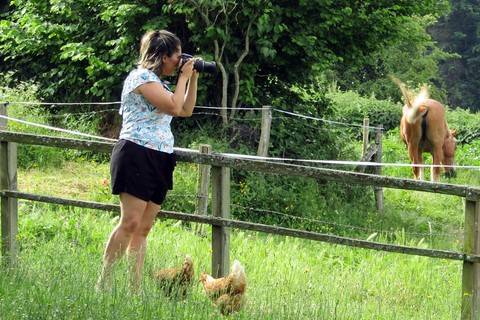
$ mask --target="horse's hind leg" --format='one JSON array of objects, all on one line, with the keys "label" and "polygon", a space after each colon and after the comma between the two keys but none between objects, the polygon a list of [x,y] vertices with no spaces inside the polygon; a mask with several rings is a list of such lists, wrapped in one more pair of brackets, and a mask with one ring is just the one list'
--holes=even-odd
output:
[{"label": "horse's hind leg", "polygon": [[436,144],[435,146],[432,154],[433,158],[433,164],[431,172],[431,181],[435,181],[435,182],[439,181],[441,168],[440,166],[443,162],[443,149],[441,144]]},{"label": "horse's hind leg", "polygon": [[418,145],[413,144],[409,144],[408,147],[409,158],[414,165],[412,169],[413,170],[414,178],[418,180],[419,179],[423,179],[423,168],[415,166],[415,165],[423,163],[421,157],[419,157],[420,152],[419,151]]},{"label": "horse's hind leg", "polygon": [[[417,167],[419,174],[419,178],[420,180],[424,180],[424,167]],[[423,155],[421,150],[418,150],[418,164],[423,165]]]}]

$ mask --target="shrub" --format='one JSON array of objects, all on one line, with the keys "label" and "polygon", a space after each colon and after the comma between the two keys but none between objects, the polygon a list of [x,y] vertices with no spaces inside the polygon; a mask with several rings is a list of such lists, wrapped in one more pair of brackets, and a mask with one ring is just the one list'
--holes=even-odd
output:
[{"label": "shrub", "polygon": [[480,139],[480,113],[473,113],[469,111],[459,108],[454,109],[447,109],[447,119],[450,129],[455,129],[457,132],[457,140],[461,143],[471,143],[476,139]]},{"label": "shrub", "polygon": [[[383,125],[384,130],[387,131],[398,126],[402,115],[402,106],[389,100],[378,100],[373,96],[369,98],[360,96],[357,92],[351,91],[342,92],[337,90],[331,90],[327,93],[327,97],[332,101],[334,112],[334,118],[339,121],[354,124],[362,124],[364,117],[368,117],[369,119],[370,126],[374,126]],[[361,132],[360,130],[356,130],[357,132]]]}]

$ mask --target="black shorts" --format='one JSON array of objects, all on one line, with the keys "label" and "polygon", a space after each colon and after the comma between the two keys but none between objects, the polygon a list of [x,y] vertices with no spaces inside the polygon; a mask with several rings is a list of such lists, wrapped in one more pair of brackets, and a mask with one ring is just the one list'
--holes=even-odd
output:
[{"label": "black shorts", "polygon": [[114,146],[111,157],[111,167],[110,165],[112,192],[114,194],[119,194],[125,192],[145,201],[151,201],[157,204],[162,204],[168,191],[173,188],[173,172],[176,164],[175,155],[151,149],[137,144],[130,141],[121,139]]}]

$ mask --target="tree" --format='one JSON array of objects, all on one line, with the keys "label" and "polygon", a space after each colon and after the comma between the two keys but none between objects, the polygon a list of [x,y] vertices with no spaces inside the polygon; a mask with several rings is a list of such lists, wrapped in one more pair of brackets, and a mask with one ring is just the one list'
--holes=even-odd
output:
[{"label": "tree", "polygon": [[458,54],[456,57],[443,62],[441,65],[441,72],[445,81],[449,104],[453,106],[467,107],[473,110],[480,110],[480,105],[478,102],[480,99],[480,75],[478,71],[480,67],[480,59],[479,55],[480,49],[480,7],[477,0],[452,0],[452,12],[447,16],[439,20],[438,24],[431,28],[432,35],[439,43],[440,47],[449,52]]},{"label": "tree", "polygon": [[427,31],[428,27],[433,25],[438,21],[433,15],[406,17],[403,22],[397,26],[394,31],[397,35],[392,41],[367,58],[364,64],[359,66],[346,66],[340,62],[335,65],[335,72],[328,74],[327,78],[334,81],[342,90],[354,90],[365,96],[373,95],[378,98],[383,99],[393,98],[397,101],[401,101],[401,95],[397,85],[392,82],[389,76],[394,75],[406,82],[412,87],[418,87],[423,84],[430,84],[430,89],[432,96],[441,101],[446,101],[445,85],[439,70],[439,64],[456,56],[440,49]]},{"label": "tree", "polygon": [[237,108],[246,105],[270,104],[275,97],[285,92],[280,87],[288,87],[296,83],[308,83],[316,73],[329,69],[334,63],[341,62],[347,66],[360,66],[373,54],[397,37],[396,29],[406,16],[426,14],[437,11],[440,1],[392,0],[370,0],[352,2],[348,0],[287,1],[257,0],[234,1],[230,0],[179,0],[166,3],[157,1],[81,0],[52,1],[42,0],[12,0],[8,13],[0,23],[0,52],[3,60],[0,71],[14,70],[17,80],[31,79],[39,83],[42,97],[57,101],[70,101],[75,100],[92,101],[118,99],[123,79],[136,60],[139,38],[146,30],[165,28],[180,34],[186,49],[218,62],[221,76],[221,82],[202,84],[209,86],[205,102],[221,106],[224,123],[228,120],[226,107],[231,106],[230,116],[235,113]]},{"label": "tree", "polygon": [[[239,2],[231,1],[184,0],[172,2],[171,11],[184,15],[189,28],[194,36],[193,40],[204,52],[213,46],[215,59],[221,71],[222,80],[220,101],[224,123],[227,123],[227,106],[231,108],[230,117],[234,115],[238,107],[243,104],[270,104],[273,97],[281,91],[276,88],[280,84],[306,83],[312,80],[311,75],[327,70],[335,63],[340,63],[347,68],[359,68],[400,36],[399,30],[406,17],[413,15],[423,15],[443,10],[447,1],[363,1],[359,2],[322,0],[293,3],[289,1],[268,1],[252,0]],[[241,89],[243,98],[238,101],[238,93]],[[233,86],[230,80],[233,76]]]},{"label": "tree", "polygon": [[159,19],[158,15],[161,5],[152,4],[148,6],[117,1],[89,0],[46,1],[12,0],[9,13],[0,23],[0,52],[4,56],[0,71],[14,71],[17,80],[33,80],[40,85],[41,98],[57,101],[107,101],[118,98],[125,75],[132,67],[136,59],[139,37],[147,28],[166,28],[171,21],[167,18]]},{"label": "tree", "polygon": [[[235,39],[244,46],[239,48],[240,54],[234,59],[232,71],[234,76],[233,93],[230,106],[232,110],[231,117],[235,114],[240,87],[240,66],[245,58],[249,53],[252,25],[258,23],[259,9],[264,3],[261,1],[251,1],[254,6],[245,6],[246,2],[228,1],[205,1],[190,0],[182,2],[175,2],[169,9],[177,13],[180,12],[189,16],[193,16],[197,13],[201,19],[202,24],[207,27],[207,34],[214,46],[214,58],[221,73],[222,79],[222,83],[221,114],[224,124],[228,124],[228,117],[227,113],[228,99],[229,75],[224,62],[224,56],[227,45],[231,46],[232,37],[231,30],[234,24],[238,28],[241,23],[246,22],[246,27],[243,34],[238,35],[239,39]],[[230,16],[234,17],[235,22],[230,22]],[[238,19],[241,14],[243,19]]]}]

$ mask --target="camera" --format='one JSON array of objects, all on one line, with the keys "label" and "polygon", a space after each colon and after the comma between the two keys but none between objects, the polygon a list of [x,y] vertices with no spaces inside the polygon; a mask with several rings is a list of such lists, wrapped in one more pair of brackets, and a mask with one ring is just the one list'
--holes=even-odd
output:
[{"label": "camera", "polygon": [[[197,72],[199,72],[216,73],[217,69],[216,67],[216,63],[212,61],[196,60],[193,67]],[[193,58],[193,56],[189,54],[183,53],[181,56],[182,62],[182,66],[181,64],[180,68],[182,67],[184,63]]]}]

